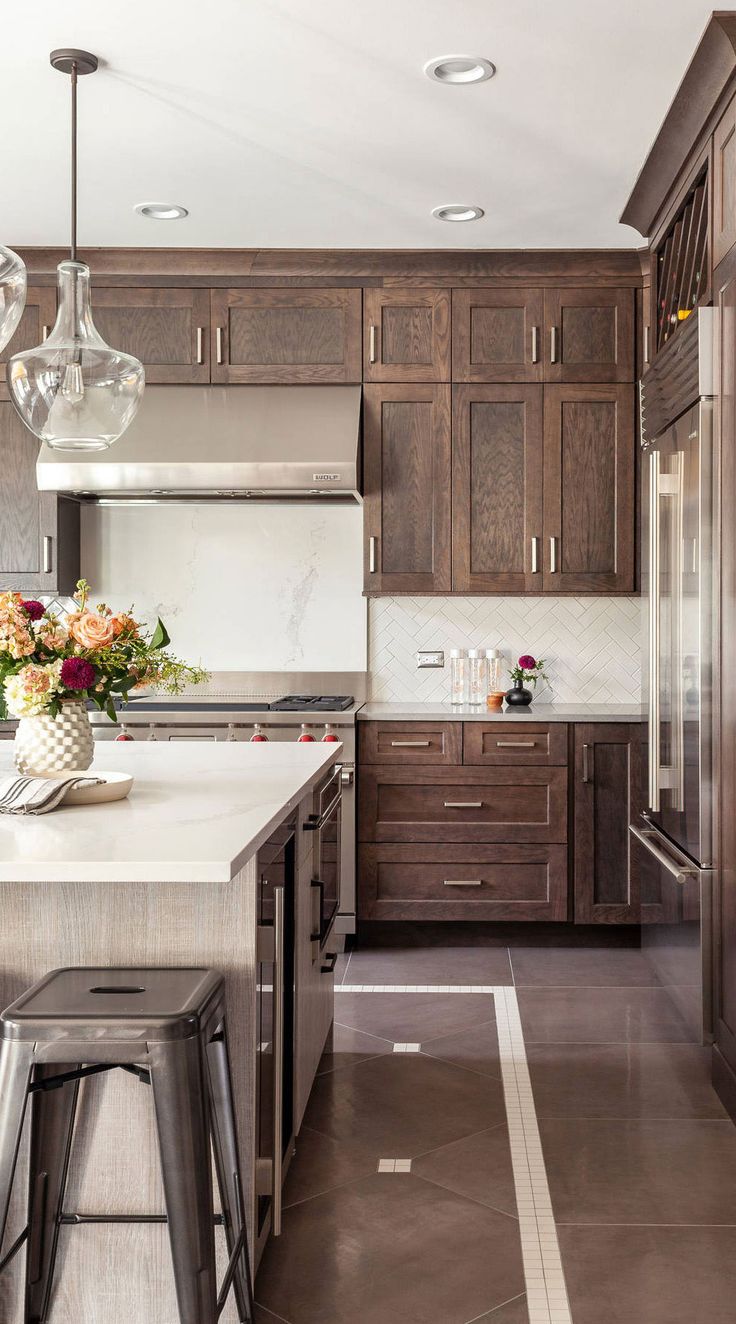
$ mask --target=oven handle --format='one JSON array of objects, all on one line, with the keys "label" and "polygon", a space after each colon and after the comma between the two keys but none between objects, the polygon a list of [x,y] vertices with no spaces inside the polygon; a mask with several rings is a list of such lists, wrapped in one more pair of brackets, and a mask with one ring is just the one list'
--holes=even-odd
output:
[{"label": "oven handle", "polygon": [[680,884],[684,884],[688,878],[699,876],[699,870],[693,865],[685,865],[675,859],[664,849],[656,843],[657,839],[663,840],[655,828],[639,829],[635,824],[629,824],[629,831],[674,878]]},{"label": "oven handle", "polygon": [[273,890],[274,902],[274,946],[275,950],[273,982],[274,1014],[274,1033],[273,1138],[274,1142],[272,1208],[272,1232],[275,1238],[281,1234],[282,1226],[283,1127],[284,1041],[285,1023],[284,988],[285,930],[284,886],[275,886]]},{"label": "oven handle", "polygon": [[303,830],[313,832],[321,830],[332,815],[342,800],[342,792],[340,787],[337,794],[330,804],[319,817],[310,817],[310,821],[303,823]]}]

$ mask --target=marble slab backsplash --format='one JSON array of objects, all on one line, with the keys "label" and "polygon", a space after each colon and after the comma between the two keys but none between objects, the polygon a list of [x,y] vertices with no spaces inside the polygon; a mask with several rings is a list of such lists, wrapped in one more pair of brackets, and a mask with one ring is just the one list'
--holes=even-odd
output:
[{"label": "marble slab backsplash", "polygon": [[[524,652],[545,659],[550,684],[537,686],[537,696],[545,702],[639,703],[641,696],[641,600],[636,597],[412,597],[372,599],[369,604],[369,697],[376,700],[433,702],[449,700],[449,650],[453,647],[502,648],[508,667]],[[416,651],[442,649],[446,652],[444,669],[416,669]]]}]

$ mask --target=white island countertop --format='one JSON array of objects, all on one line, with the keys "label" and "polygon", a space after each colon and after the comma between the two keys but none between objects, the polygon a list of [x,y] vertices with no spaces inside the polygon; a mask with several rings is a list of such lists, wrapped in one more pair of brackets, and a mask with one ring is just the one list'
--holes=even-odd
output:
[{"label": "white island countertop", "polygon": [[[136,779],[127,800],[99,805],[65,807],[41,816],[0,815],[0,882],[228,882],[340,756],[341,744],[296,743],[183,742],[97,742],[91,776],[97,770],[130,772]],[[0,745],[0,778],[13,771],[11,742]]]}]

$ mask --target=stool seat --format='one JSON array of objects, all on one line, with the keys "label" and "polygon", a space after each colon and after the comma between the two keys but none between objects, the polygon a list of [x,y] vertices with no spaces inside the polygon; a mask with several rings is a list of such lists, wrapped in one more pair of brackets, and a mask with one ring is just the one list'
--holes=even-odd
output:
[{"label": "stool seat", "polygon": [[201,1025],[208,1017],[212,1003],[222,997],[223,979],[219,973],[210,969],[182,967],[152,969],[83,967],[55,969],[25,992],[0,1014],[2,1037],[27,1040],[45,1039],[53,1026],[54,1040],[68,1033],[75,1038],[98,1037],[102,1023],[119,1033],[129,1024],[132,1038],[148,1037],[157,1041],[188,1038],[199,1033]]}]

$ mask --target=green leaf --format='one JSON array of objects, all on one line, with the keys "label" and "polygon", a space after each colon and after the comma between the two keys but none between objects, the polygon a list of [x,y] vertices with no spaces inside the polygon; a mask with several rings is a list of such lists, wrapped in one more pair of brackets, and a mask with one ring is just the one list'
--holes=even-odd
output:
[{"label": "green leaf", "polygon": [[171,642],[170,637],[162,621],[159,617],[151,640],[150,647],[153,652],[167,647]]},{"label": "green leaf", "polygon": [[112,722],[117,722],[117,714],[112,697],[109,696],[105,704],[105,711]]}]

